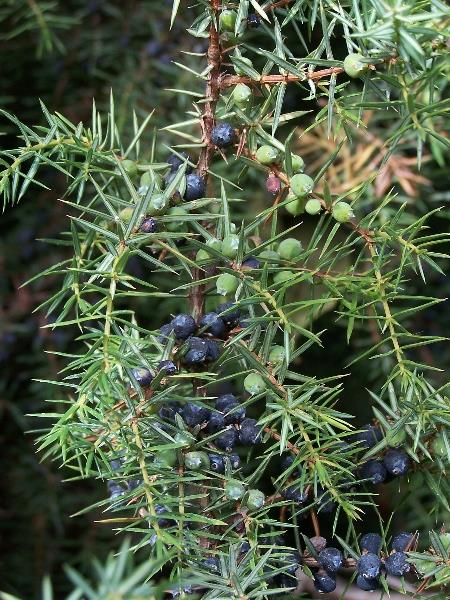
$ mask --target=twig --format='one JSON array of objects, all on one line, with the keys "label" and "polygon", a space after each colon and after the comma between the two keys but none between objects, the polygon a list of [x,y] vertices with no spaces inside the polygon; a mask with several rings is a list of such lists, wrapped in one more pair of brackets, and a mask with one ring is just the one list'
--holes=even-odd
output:
[{"label": "twig", "polygon": [[314,72],[309,72],[299,76],[291,74],[284,75],[280,74],[272,75],[263,75],[258,79],[254,79],[248,76],[230,75],[223,77],[220,82],[220,87],[225,88],[237,85],[241,83],[249,85],[253,84],[260,85],[275,85],[281,83],[290,83],[311,80],[319,80],[334,75],[340,74],[344,72],[343,67],[334,67]]}]

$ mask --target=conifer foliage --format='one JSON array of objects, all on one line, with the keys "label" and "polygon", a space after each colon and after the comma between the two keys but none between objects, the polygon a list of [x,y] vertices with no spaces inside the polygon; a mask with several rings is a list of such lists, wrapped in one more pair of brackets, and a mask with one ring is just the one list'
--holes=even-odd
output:
[{"label": "conifer foliage", "polygon": [[[68,230],[57,243],[71,246],[74,254],[37,277],[60,277],[61,287],[38,308],[54,316],[53,327],[68,327],[77,338],[79,353],[64,357],[68,363],[56,384],[67,410],[48,414],[53,423],[39,438],[38,451],[72,469],[75,475],[105,481],[104,522],[129,534],[133,547],[123,546],[123,557],[138,549],[146,553],[146,562],[127,573],[110,558],[110,570],[118,569],[117,581],[129,581],[122,597],[238,598],[309,597],[305,576],[319,592],[343,591],[346,583],[362,590],[412,589],[418,598],[426,590],[441,596],[450,581],[450,534],[445,531],[445,513],[449,510],[450,408],[447,389],[419,351],[446,338],[417,330],[414,316],[443,300],[415,290],[444,268],[446,233],[428,234],[428,223],[442,211],[410,203],[402,189],[402,160],[414,157],[414,171],[430,160],[442,167],[449,144],[445,130],[449,11],[445,2],[380,0],[346,2],[289,0],[277,2],[201,0],[189,10],[193,20],[187,34],[206,42],[206,53],[195,56],[198,66],[180,64],[195,80],[192,90],[174,91],[192,97],[188,115],[152,134],[153,113],[141,119],[134,114],[134,131],[125,139],[116,127],[114,94],[106,116],[93,107],[91,123],[77,124],[43,106],[46,126],[34,128],[5,112],[20,134],[20,146],[1,153],[0,187],[6,204],[17,202],[41,185],[40,171],[51,166],[68,178],[63,200],[70,216]],[[396,531],[378,507],[383,485],[404,499],[397,510],[407,510],[417,480],[426,492],[425,511],[434,514],[435,529],[429,535],[415,523],[408,532]],[[334,328],[346,330],[346,371],[321,377],[302,371],[302,361],[311,351],[327,360],[326,336],[319,319],[332,313]],[[338,189],[347,171],[336,166],[360,134],[383,153],[369,178]],[[301,151],[303,135],[318,130],[335,146],[319,158]],[[360,398],[345,397],[344,382],[362,362],[367,368],[366,394]],[[106,566],[97,592],[71,570],[71,579],[89,599],[110,592]],[[388,189],[379,195],[376,180],[396,160],[399,166]],[[367,423],[352,420],[352,407],[361,401],[371,405],[372,419]],[[379,531],[367,532],[365,514],[379,514]],[[135,260],[145,266],[145,279],[131,269]],[[185,7],[173,2],[172,25]],[[301,111],[288,101],[293,89],[300,99]],[[261,191],[266,205],[252,201],[253,190]],[[342,42],[343,56],[334,57],[335,39]],[[135,306],[149,306],[145,320]]]}]

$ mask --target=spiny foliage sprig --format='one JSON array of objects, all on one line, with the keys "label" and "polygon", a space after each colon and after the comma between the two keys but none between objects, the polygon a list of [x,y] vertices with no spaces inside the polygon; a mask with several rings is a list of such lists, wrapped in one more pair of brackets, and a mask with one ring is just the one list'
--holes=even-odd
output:
[{"label": "spiny foliage sprig", "polygon": [[[208,40],[208,50],[198,71],[188,68],[197,83],[192,109],[185,119],[165,127],[163,134],[179,140],[167,163],[159,135],[145,136],[153,115],[141,120],[134,115],[134,131],[126,143],[116,127],[113,97],[105,120],[94,106],[90,126],[77,125],[43,107],[47,126],[31,128],[5,113],[21,132],[21,147],[1,153],[1,189],[6,202],[16,202],[38,184],[40,168],[53,167],[64,173],[69,183],[63,201],[70,212],[70,231],[54,243],[73,246],[73,257],[37,276],[62,276],[61,289],[37,308],[57,316],[51,327],[71,327],[81,350],[67,359],[60,386],[67,412],[47,415],[56,422],[41,436],[38,449],[72,469],[75,476],[107,479],[110,496],[104,499],[105,522],[133,535],[133,550],[145,548],[181,587],[172,593],[185,597],[194,591],[206,598],[267,598],[300,585],[300,570],[313,578],[317,589],[335,585],[336,573],[323,565],[324,528],[344,553],[341,564],[352,568],[361,585],[389,587],[381,569],[398,576],[415,572],[426,579],[416,590],[448,584],[449,537],[443,530],[433,534],[430,552],[417,554],[414,535],[402,550],[388,545],[393,533],[380,516],[381,551],[374,552],[375,575],[362,568],[368,550],[360,546],[361,521],[368,510],[379,510],[372,484],[398,476],[423,477],[439,519],[449,507],[445,475],[450,459],[450,410],[446,387],[433,384],[434,365],[425,364],[416,350],[446,339],[415,331],[413,316],[443,300],[408,291],[409,280],[443,272],[445,234],[428,234],[427,224],[441,209],[418,215],[392,191],[378,199],[371,178],[337,195],[328,184],[335,161],[369,109],[384,123],[386,152],[379,167],[414,144],[419,166],[426,146],[440,164],[449,145],[443,124],[449,107],[444,95],[449,14],[443,2],[354,2],[345,8],[332,2],[233,2],[224,9],[216,0],[200,2],[189,34]],[[352,424],[351,404],[344,396],[344,374],[315,377],[301,372],[302,356],[326,344],[316,322],[329,310],[346,329],[347,343],[357,345],[360,329],[369,328],[372,342],[349,360],[349,371],[357,362],[378,363],[378,376],[368,395],[374,402],[374,425]],[[295,150],[302,129],[312,130],[326,123],[329,136],[345,133],[345,138],[312,175]],[[283,110],[290,85],[321,107],[316,113]],[[265,207],[253,207],[250,189],[264,181],[272,201]],[[155,310],[158,318],[139,322],[134,306],[145,301]],[[331,39],[341,35],[349,53],[344,61],[334,58]],[[132,273],[132,260],[141,260],[152,273],[145,280]],[[217,334],[200,322],[207,311],[224,330]],[[303,234],[299,215],[311,214],[313,227]],[[229,411],[214,404],[232,391]],[[316,48],[312,40],[315,26],[322,32]],[[315,538],[301,534],[311,523]],[[285,212],[297,219],[286,228]]]}]

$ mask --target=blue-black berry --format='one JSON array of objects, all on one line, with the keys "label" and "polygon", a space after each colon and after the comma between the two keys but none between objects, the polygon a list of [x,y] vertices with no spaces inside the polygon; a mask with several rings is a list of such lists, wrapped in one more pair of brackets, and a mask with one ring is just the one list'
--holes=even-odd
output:
[{"label": "blue-black berry", "polygon": [[175,316],[172,320],[170,324],[174,332],[177,339],[185,340],[196,332],[196,325],[195,321],[191,315],[187,314],[180,314]]},{"label": "blue-black berry", "polygon": [[145,387],[150,385],[153,379],[153,375],[148,369],[144,368],[136,368],[132,370],[133,376],[137,382],[140,386]]},{"label": "blue-black berry", "polygon": [[230,302],[226,302],[219,305],[215,312],[220,315],[220,316],[227,326],[230,329],[235,327],[239,324],[239,320],[241,315],[240,309]]},{"label": "blue-black berry", "polygon": [[290,468],[294,461],[294,456],[291,454],[286,454],[282,456],[281,461],[281,467],[283,471],[285,471]]},{"label": "blue-black berry", "polygon": [[401,577],[410,571],[411,566],[407,559],[407,555],[403,552],[395,552],[386,558],[385,563],[385,567],[387,574],[392,576]]},{"label": "blue-black berry", "polygon": [[395,476],[400,476],[405,475],[408,471],[410,467],[410,460],[407,454],[403,451],[395,449],[389,449],[383,459],[384,465],[388,473]]},{"label": "blue-black berry", "polygon": [[261,429],[258,425],[256,420],[249,418],[245,418],[240,425],[239,436],[239,440],[241,444],[248,445],[253,445],[261,443]]},{"label": "blue-black berry", "polygon": [[[176,171],[187,161],[192,162],[190,155],[186,151],[181,151],[179,156],[173,154],[167,159],[167,163],[171,166],[170,167],[171,172]],[[188,163],[186,169],[186,174],[192,173],[192,168]]]},{"label": "blue-black berry", "polygon": [[178,402],[170,402],[160,407],[158,414],[161,418],[165,420],[174,421],[176,414],[182,414],[183,408]]},{"label": "blue-black berry", "polygon": [[182,415],[183,419],[188,426],[193,427],[200,424],[204,422],[208,419],[210,412],[207,408],[198,405],[193,403],[186,403],[183,408]]},{"label": "blue-black berry", "polygon": [[214,557],[207,557],[202,563],[203,567],[210,572],[215,573],[219,573],[220,571],[220,562],[218,558]]},{"label": "blue-black berry", "polygon": [[206,339],[207,350],[206,359],[207,362],[213,362],[217,360],[219,358],[220,354],[220,348],[216,341],[215,341],[211,339]]},{"label": "blue-black berry", "polygon": [[[169,527],[175,525],[175,521],[171,519],[162,517],[161,517],[157,519],[158,527],[163,528]],[[155,505],[155,512],[157,516],[166,514],[167,510],[164,506],[159,505]]]},{"label": "blue-black berry", "polygon": [[375,554],[371,553],[367,553],[362,555],[359,560],[357,567],[359,575],[365,579],[377,579],[380,573],[381,567],[381,561],[379,557]]},{"label": "blue-black berry", "polygon": [[214,440],[215,445],[219,448],[227,452],[231,452],[234,448],[238,440],[238,434],[235,428],[232,428],[227,429],[221,434],[216,438]]},{"label": "blue-black berry", "polygon": [[123,495],[126,491],[115,481],[111,480],[107,482],[107,487],[110,498],[110,500],[114,500],[119,497]]},{"label": "blue-black berry", "polygon": [[380,429],[370,424],[365,424],[361,429],[361,431],[355,434],[355,440],[360,444],[358,444],[360,448],[367,449],[374,447],[377,443],[381,441],[382,437],[382,433]]},{"label": "blue-black berry", "polygon": [[215,433],[224,429],[225,427],[225,421],[224,417],[222,413],[216,412],[211,411],[208,421],[207,428],[208,433]]},{"label": "blue-black berry", "polygon": [[319,570],[314,576],[314,585],[317,591],[324,593],[329,593],[335,590],[336,586],[336,578],[332,575],[328,574],[325,570]]},{"label": "blue-black berry", "polygon": [[297,484],[293,484],[282,490],[282,496],[287,499],[295,503],[302,504],[306,503],[308,500],[308,494],[306,490],[302,490]]},{"label": "blue-black berry", "polygon": [[374,554],[378,555],[380,551],[382,543],[382,537],[377,533],[367,533],[362,536],[359,543],[361,551],[365,551]]},{"label": "blue-black berry", "polygon": [[259,260],[255,257],[251,256],[247,258],[242,262],[242,268],[253,269],[258,269],[260,268],[260,264]]},{"label": "blue-black berry", "polygon": [[223,122],[218,124],[212,129],[211,136],[211,140],[214,145],[218,147],[225,147],[231,145],[235,139],[235,133],[234,129],[230,123]]},{"label": "blue-black berry", "polygon": [[210,470],[214,471],[218,473],[224,473],[225,471],[225,465],[224,458],[222,455],[211,453],[208,454],[208,455],[210,462]]},{"label": "blue-black berry", "polygon": [[139,228],[139,231],[143,233],[149,233],[147,234],[153,233],[157,231],[157,220],[152,217],[147,217],[141,224]]},{"label": "blue-black berry", "polygon": [[158,366],[158,370],[163,371],[167,375],[173,375],[177,373],[178,369],[174,362],[170,360],[164,360],[160,362]]},{"label": "blue-black berry", "polygon": [[370,459],[361,466],[360,474],[363,479],[369,479],[375,484],[379,484],[385,481],[387,476],[387,472],[383,462],[375,459]]},{"label": "blue-black berry", "polygon": [[204,179],[195,173],[191,173],[186,176],[186,189],[184,195],[184,199],[187,201],[191,201],[199,199],[204,197],[206,192],[206,183]]},{"label": "blue-black berry", "polygon": [[227,394],[219,397],[218,398],[215,405],[215,408],[225,414],[225,422],[227,425],[241,422],[245,417],[245,408],[240,405],[236,398],[233,394]]},{"label": "blue-black berry", "polygon": [[322,550],[319,554],[319,558],[318,563],[329,573],[336,573],[341,567],[343,563],[343,557],[342,552],[338,549],[333,547],[329,547]]},{"label": "blue-black berry", "polygon": [[208,355],[209,348],[208,347],[207,341],[197,337],[190,337],[187,343],[188,348],[186,353],[183,358],[183,362],[187,365],[193,365],[200,364],[206,362]]},{"label": "blue-black berry", "polygon": [[248,15],[247,20],[247,26],[252,29],[258,28],[260,25],[260,18],[256,13],[252,13]]},{"label": "blue-black berry", "polygon": [[394,536],[392,540],[391,545],[392,550],[394,550],[398,552],[402,552],[409,548],[412,542],[414,537],[412,533],[406,532],[402,532]]},{"label": "blue-black berry", "polygon": [[204,315],[201,320],[199,324],[200,328],[205,328],[205,333],[210,333],[215,337],[220,338],[225,335],[226,330],[226,326],[224,321],[215,312],[211,312]]},{"label": "blue-black berry", "polygon": [[323,514],[328,514],[332,512],[336,509],[336,502],[332,499],[331,494],[322,487],[323,486],[318,485],[317,488],[318,510]]},{"label": "blue-black berry", "polygon": [[360,575],[358,575],[356,581],[356,586],[362,590],[365,591],[373,591],[377,590],[379,586],[378,579],[367,579],[363,577]]},{"label": "blue-black berry", "polygon": [[158,337],[159,342],[164,344],[169,336],[173,331],[173,327],[171,323],[161,326],[160,331],[159,329],[160,334]]},{"label": "blue-black berry", "polygon": [[228,459],[230,463],[231,468],[234,470],[239,469],[241,465],[241,460],[238,454],[230,454],[228,457]]}]

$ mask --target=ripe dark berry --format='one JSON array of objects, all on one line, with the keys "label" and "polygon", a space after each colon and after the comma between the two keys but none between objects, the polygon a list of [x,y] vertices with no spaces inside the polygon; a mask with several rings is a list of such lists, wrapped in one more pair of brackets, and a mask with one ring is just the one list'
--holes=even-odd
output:
[{"label": "ripe dark berry", "polygon": [[197,337],[191,337],[188,341],[188,349],[186,353],[183,358],[183,362],[187,365],[192,365],[204,363],[207,359],[209,349],[208,346],[207,341]]},{"label": "ripe dark berry", "polygon": [[218,398],[215,405],[216,409],[220,411],[225,414],[225,422],[227,425],[237,423],[242,421],[245,417],[245,408],[241,406],[233,394],[226,394]]},{"label": "ripe dark berry", "polygon": [[254,29],[259,27],[260,25],[260,18],[256,13],[252,13],[248,15],[247,20],[247,24],[249,28]]},{"label": "ripe dark berry", "polygon": [[241,315],[241,311],[234,304],[230,302],[226,302],[221,304],[217,307],[216,312],[220,316],[229,329],[237,326]]},{"label": "ripe dark berry", "polygon": [[236,444],[238,440],[238,434],[235,428],[229,428],[231,429],[226,429],[223,433],[216,438],[214,440],[215,445],[219,448],[227,452],[231,452]]},{"label": "ripe dark berry", "polygon": [[261,443],[261,429],[256,420],[249,418],[245,418],[240,425],[239,436],[239,440],[241,444],[248,445],[255,445]]},{"label": "ripe dark berry", "polygon": [[385,481],[387,476],[387,472],[383,462],[378,460],[370,459],[362,465],[360,472],[362,478],[366,479],[370,479],[374,484],[379,484]]},{"label": "ripe dark berry", "polygon": [[198,175],[194,173],[186,175],[186,189],[184,195],[184,199],[187,201],[191,201],[199,199],[204,197],[206,192],[206,185],[205,180]]},{"label": "ripe dark berry", "polygon": [[224,473],[225,471],[225,466],[224,457],[221,455],[210,453],[208,455],[210,463],[210,470],[214,471],[218,473]]},{"label": "ripe dark berry", "polygon": [[297,485],[293,484],[288,487],[282,491],[283,497],[295,503],[302,504],[306,503],[308,499],[308,493],[304,490],[303,490]]},{"label": "ripe dark berry", "polygon": [[395,476],[400,476],[404,475],[408,472],[410,465],[410,460],[407,454],[403,451],[394,449],[390,449],[386,454],[383,459],[384,465],[388,473]]},{"label": "ripe dark berry", "polygon": [[131,491],[133,491],[140,487],[142,485],[143,481],[144,480],[138,479],[132,479],[127,482],[128,489]]},{"label": "ripe dark berry", "polygon": [[161,371],[165,371],[163,372],[167,375],[173,375],[177,373],[178,369],[174,362],[170,360],[164,360],[159,363],[158,368]]},{"label": "ripe dark berry", "polygon": [[239,469],[241,465],[241,460],[238,454],[230,454],[228,457],[228,459],[230,463],[232,469],[235,470]]},{"label": "ripe dark berry", "polygon": [[377,533],[367,533],[362,536],[359,543],[361,551],[366,551],[373,554],[377,555],[380,551],[382,543],[382,537]]},{"label": "ripe dark berry", "polygon": [[358,575],[356,581],[356,586],[359,588],[364,591],[374,591],[379,588],[378,580],[376,579],[366,579],[364,578],[360,575]]},{"label": "ripe dark berry", "polygon": [[332,573],[336,573],[341,567],[343,563],[343,557],[342,553],[338,548],[328,547],[321,551],[319,555],[319,563],[327,572]]},{"label": "ripe dark berry", "polygon": [[182,415],[183,419],[188,426],[193,427],[199,425],[207,420],[211,412],[206,408],[193,403],[187,403],[183,408]]},{"label": "ripe dark berry", "polygon": [[214,145],[218,147],[225,147],[231,145],[235,139],[235,133],[234,129],[230,123],[223,122],[218,124],[212,129],[211,136],[211,140]]},{"label": "ripe dark berry", "polygon": [[175,420],[175,414],[182,414],[183,409],[178,402],[171,402],[165,405],[164,405],[159,409],[158,414],[160,418],[171,421]]},{"label": "ripe dark berry", "polygon": [[294,456],[291,454],[286,454],[282,456],[281,461],[281,467],[284,472],[286,470],[293,464],[294,460]]},{"label": "ripe dark berry", "polygon": [[395,552],[386,558],[385,563],[385,568],[388,575],[399,577],[403,576],[410,571],[411,565],[407,561],[407,555],[403,552]]},{"label": "ripe dark berry", "polygon": [[213,362],[217,360],[219,358],[220,354],[220,348],[216,341],[210,339],[206,339],[207,350],[206,361],[209,362]]},{"label": "ripe dark berry", "polygon": [[185,340],[196,332],[196,325],[195,321],[191,315],[187,314],[179,314],[173,318],[170,324],[171,325],[177,339]]},{"label": "ripe dark berry", "polygon": [[107,482],[107,487],[110,498],[110,500],[114,500],[119,497],[123,495],[126,491],[115,481],[111,480]]},{"label": "ripe dark berry", "polygon": [[[187,161],[192,162],[190,155],[186,151],[181,151],[179,156],[172,154],[167,160],[167,162],[170,166],[170,171],[172,172],[176,171]],[[192,172],[192,167],[188,164],[187,164],[185,173],[188,174]]]},{"label": "ripe dark berry", "polygon": [[204,333],[209,333],[215,337],[221,338],[225,334],[226,330],[226,326],[224,321],[215,312],[211,312],[204,315],[201,320],[199,324],[200,328],[206,328]]},{"label": "ripe dark berry", "polygon": [[365,579],[375,579],[379,576],[381,568],[381,561],[379,557],[375,554],[371,553],[367,553],[362,555],[359,560],[357,567],[359,575]]},{"label": "ripe dark berry", "polygon": [[260,267],[260,263],[258,259],[253,256],[249,256],[249,257],[245,259],[242,263],[242,268],[251,269],[259,269]]},{"label": "ripe dark berry", "polygon": [[211,412],[208,421],[207,429],[208,433],[215,433],[224,429],[225,427],[225,421],[224,417],[221,413],[217,412]]},{"label": "ripe dark berry", "polygon": [[112,459],[110,462],[110,466],[113,472],[114,471],[119,471],[121,468],[124,461],[124,459]]},{"label": "ripe dark berry", "polygon": [[165,324],[159,329],[160,334],[158,337],[159,342],[164,344],[167,340],[168,336],[173,332],[173,326],[170,324]]},{"label": "ripe dark berry", "polygon": [[414,537],[412,533],[406,532],[401,532],[395,536],[392,540],[391,545],[392,550],[394,550],[398,552],[402,552],[410,548],[412,542]]},{"label": "ripe dark berry", "polygon": [[[169,527],[175,525],[175,521],[171,519],[162,517],[157,520],[158,525],[160,528],[164,528]],[[155,513],[158,515],[163,515],[167,513],[167,509],[163,506],[159,505],[155,505]]]},{"label": "ripe dark berry", "polygon": [[153,233],[157,231],[157,220],[152,217],[148,217],[150,218],[147,218],[142,222],[140,226],[139,231],[143,233]]},{"label": "ripe dark berry", "polygon": [[382,433],[380,429],[370,424],[365,424],[361,429],[361,431],[355,434],[355,441],[359,442],[358,446],[362,449],[368,449],[374,447],[382,438]]},{"label": "ripe dark berry", "polygon": [[215,404],[215,408],[221,412],[227,412],[230,406],[235,405],[238,401],[234,394],[228,393],[230,394],[224,394],[218,397]]},{"label": "ripe dark berry", "polygon": [[319,570],[314,576],[314,585],[317,591],[324,593],[329,593],[335,590],[336,586],[336,578],[328,573],[324,570]]},{"label": "ripe dark berry", "polygon": [[214,557],[208,557],[202,562],[202,566],[207,570],[212,573],[219,573],[220,571],[220,562],[218,558]]},{"label": "ripe dark berry", "polygon": [[153,379],[153,375],[148,369],[144,368],[136,368],[132,370],[133,376],[137,382],[140,386],[145,387],[150,385]]}]

